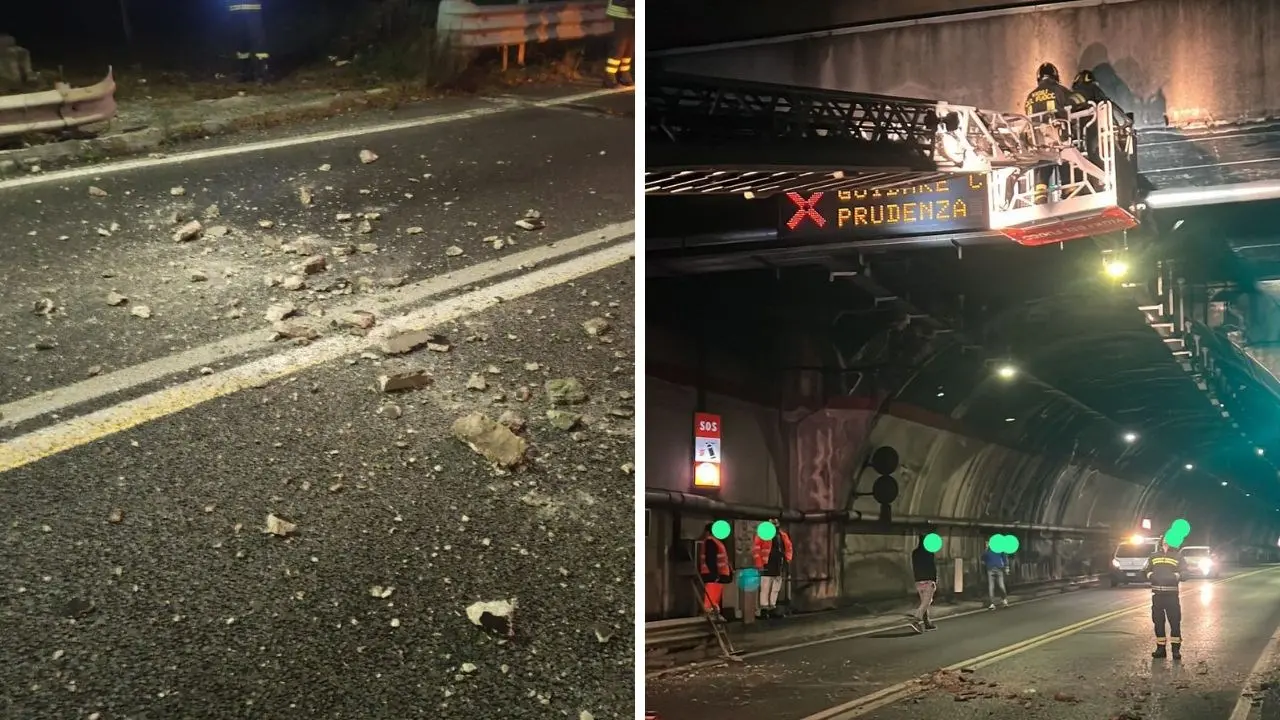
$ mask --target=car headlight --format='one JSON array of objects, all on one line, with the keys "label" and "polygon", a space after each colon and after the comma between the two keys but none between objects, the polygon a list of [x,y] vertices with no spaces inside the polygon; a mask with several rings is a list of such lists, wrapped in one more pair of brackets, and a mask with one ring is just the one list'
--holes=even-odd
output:
[{"label": "car headlight", "polygon": [[1201,559],[1198,563],[1198,567],[1201,572],[1209,572],[1213,565],[1213,561],[1207,558],[1205,559]]},{"label": "car headlight", "polygon": [[1117,570],[1120,566],[1120,562],[1117,558],[1113,558],[1112,563],[1113,567],[1117,568]]}]

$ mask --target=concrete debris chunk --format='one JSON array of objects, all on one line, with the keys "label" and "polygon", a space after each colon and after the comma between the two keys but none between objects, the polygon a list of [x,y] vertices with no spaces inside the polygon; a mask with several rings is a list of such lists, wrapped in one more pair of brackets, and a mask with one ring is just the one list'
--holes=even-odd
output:
[{"label": "concrete debris chunk", "polygon": [[367,219],[361,219],[357,225],[356,232],[360,234],[369,234],[373,232],[373,227],[371,221]]},{"label": "concrete debris chunk", "polygon": [[482,628],[491,633],[500,637],[510,638],[515,636],[515,614],[517,607],[516,599],[510,600],[482,601],[471,604],[466,609],[466,616],[472,624]]},{"label": "concrete debris chunk", "polygon": [[258,221],[258,226],[263,229],[271,229],[275,227],[275,222],[272,220],[266,219],[262,219]]},{"label": "concrete debris chunk", "polygon": [[292,303],[287,302],[269,306],[265,314],[265,319],[272,323],[281,321],[297,313],[297,307]]},{"label": "concrete debris chunk", "polygon": [[472,373],[468,380],[466,386],[468,390],[479,391],[487,390],[488,384],[484,376],[479,373]]},{"label": "concrete debris chunk", "polygon": [[329,172],[332,168],[331,164],[326,163],[319,166],[318,170],[322,172]]},{"label": "concrete debris chunk", "polygon": [[349,256],[355,253],[356,249],[353,245],[347,244],[335,245],[330,248],[331,253],[336,256],[341,257]]},{"label": "concrete debris chunk", "polygon": [[352,220],[354,216],[351,212],[340,212],[335,215],[335,220],[338,222],[348,222]]},{"label": "concrete debris chunk", "polygon": [[205,231],[205,235],[212,238],[220,238],[228,235],[230,231],[228,227],[224,225],[216,225],[210,227]]},{"label": "concrete debris chunk", "polygon": [[173,238],[175,242],[188,242],[197,238],[201,235],[203,228],[202,224],[197,220],[192,220],[183,225],[174,233]]},{"label": "concrete debris chunk", "polygon": [[171,196],[178,197],[186,195],[186,189],[181,186],[176,186],[171,188],[169,192]]},{"label": "concrete debris chunk", "polygon": [[471,413],[455,421],[452,430],[455,437],[465,443],[474,451],[500,467],[514,467],[524,462],[528,447],[527,442],[506,427],[497,423],[481,413]]},{"label": "concrete debris chunk", "polygon": [[421,234],[425,231],[423,227],[417,226],[413,226],[406,229],[405,232],[408,235],[416,235]]},{"label": "concrete debris chunk", "polygon": [[272,323],[277,339],[296,339],[313,340],[322,336],[319,330],[308,322],[301,320],[283,320]]},{"label": "concrete debris chunk", "polygon": [[367,211],[362,213],[362,217],[371,221],[375,221],[380,220],[382,216],[380,212],[374,211]]},{"label": "concrete debris chunk", "polygon": [[589,336],[596,337],[602,336],[611,330],[611,326],[609,322],[603,318],[597,317],[585,321],[582,325],[585,331]]},{"label": "concrete debris chunk", "polygon": [[152,315],[152,311],[147,305],[138,305],[131,308],[130,311],[131,315],[144,319],[149,319]]},{"label": "concrete debris chunk", "polygon": [[114,508],[109,512],[108,520],[110,523],[117,524],[123,521],[123,511],[119,508]]},{"label": "concrete debris chunk", "polygon": [[310,275],[321,273],[327,269],[327,258],[323,255],[312,255],[291,267],[290,271],[295,274]]},{"label": "concrete debris chunk", "polygon": [[545,386],[550,402],[554,405],[574,405],[586,402],[588,397],[579,380],[575,378],[559,378],[546,381]]},{"label": "concrete debris chunk", "polygon": [[313,202],[313,194],[311,188],[307,187],[303,187],[299,189],[299,200],[302,205],[307,206],[311,205]]},{"label": "concrete debris chunk", "polygon": [[378,349],[387,355],[398,355],[407,353],[426,345],[444,341],[441,337],[435,333],[425,330],[400,330],[392,328],[386,328],[387,333],[379,342]]},{"label": "concrete debris chunk", "polygon": [[97,234],[102,237],[110,237],[112,232],[105,228],[100,227],[96,229]]},{"label": "concrete debris chunk", "polygon": [[273,514],[266,515],[266,523],[265,532],[280,537],[286,537],[297,531],[298,527],[297,525]]},{"label": "concrete debris chunk", "polygon": [[376,162],[379,158],[377,154],[370,150],[366,149],[362,149],[359,154],[360,163],[369,164]]},{"label": "concrete debris chunk", "polygon": [[360,243],[355,247],[359,253],[368,254],[376,253],[380,250],[378,244],[374,243]]},{"label": "concrete debris chunk", "polygon": [[188,277],[191,282],[205,282],[208,280],[208,276],[205,272],[198,270],[192,270],[188,272]]},{"label": "concrete debris chunk", "polygon": [[369,593],[371,597],[383,599],[389,598],[394,593],[394,587],[386,587],[375,585],[370,588]]},{"label": "concrete debris chunk", "polygon": [[221,217],[221,212],[219,206],[216,204],[211,204],[203,211],[202,216],[206,219],[215,219]]},{"label": "concrete debris chunk", "polygon": [[448,353],[451,349],[451,345],[446,342],[428,342],[426,347],[429,351],[443,353]]},{"label": "concrete debris chunk", "polygon": [[446,256],[453,257],[460,256],[464,254],[464,250],[460,247],[456,246],[448,246],[445,251]]},{"label": "concrete debris chunk", "polygon": [[522,431],[526,425],[526,419],[515,411],[507,410],[502,413],[498,418],[498,422],[507,427],[514,432],[518,433]]},{"label": "concrete debris chunk", "polygon": [[521,219],[516,221],[515,225],[520,228],[527,231],[536,231],[545,228],[545,221],[542,220],[541,213],[531,209],[526,211],[525,216]]},{"label": "concrete debris chunk", "polygon": [[42,298],[33,304],[33,312],[38,315],[47,316],[53,314],[56,309],[56,304],[52,299],[46,298]]},{"label": "concrete debris chunk", "polygon": [[101,374],[103,370],[102,366],[98,365],[94,365],[89,367],[86,371],[86,375],[89,377],[94,377]]},{"label": "concrete debris chunk", "polygon": [[361,329],[368,329],[373,327],[376,322],[376,315],[371,312],[363,310],[357,310],[345,315],[342,319],[342,323],[348,326]]},{"label": "concrete debris chunk", "polygon": [[108,193],[104,190],[96,186],[90,186],[88,189],[89,196],[101,198],[102,197],[107,197]]},{"label": "concrete debris chunk", "polygon": [[403,416],[403,411],[400,406],[393,404],[385,404],[380,406],[377,412],[378,416],[386,417],[390,419],[398,419]]},{"label": "concrete debris chunk", "polygon": [[284,277],[279,283],[284,290],[293,291],[304,289],[306,286],[306,279],[300,275],[295,274]]},{"label": "concrete debris chunk", "polygon": [[396,392],[423,388],[432,384],[433,379],[424,368],[409,371],[384,375],[378,377],[379,390],[384,393]]},{"label": "concrete debris chunk", "polygon": [[579,414],[567,411],[553,409],[547,411],[546,415],[551,424],[558,429],[564,431],[570,431],[577,427],[583,417]]}]

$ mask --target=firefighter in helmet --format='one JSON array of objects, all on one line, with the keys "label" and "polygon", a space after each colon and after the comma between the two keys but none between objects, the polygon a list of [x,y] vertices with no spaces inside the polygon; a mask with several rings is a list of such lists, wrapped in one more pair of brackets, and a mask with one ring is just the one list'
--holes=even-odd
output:
[{"label": "firefighter in helmet", "polygon": [[267,80],[269,57],[262,14],[262,0],[224,0],[229,13],[235,40],[235,51],[240,79],[246,82]]},{"label": "firefighter in helmet", "polygon": [[[1072,91],[1079,96],[1086,102],[1095,104],[1110,102],[1110,99],[1098,84],[1092,70],[1085,69],[1078,72],[1073,81]],[[1097,123],[1089,123],[1085,130],[1085,136],[1086,154],[1090,161],[1100,167],[1104,166],[1100,151],[1100,141]]]},{"label": "firefighter in helmet", "polygon": [[[1040,65],[1036,74],[1037,84],[1027,96],[1024,105],[1025,113],[1030,116],[1042,115],[1042,121],[1058,116],[1073,107],[1084,103],[1084,98],[1063,85],[1057,68],[1053,63],[1045,62]],[[1068,176],[1069,168],[1059,165],[1035,169],[1035,202],[1040,203],[1047,202],[1050,183],[1060,183],[1064,177]]]},{"label": "firefighter in helmet", "polygon": [[1150,654],[1153,659],[1164,659],[1170,652],[1174,660],[1181,660],[1181,611],[1179,589],[1180,581],[1186,567],[1180,555],[1171,550],[1168,541],[1162,540],[1156,553],[1149,558],[1143,571],[1150,583],[1152,594],[1152,617],[1157,648]]},{"label": "firefighter in helmet", "polygon": [[605,14],[613,21],[614,29],[604,83],[606,87],[630,86],[634,85],[632,69],[634,50],[635,18],[634,0],[609,0]]}]

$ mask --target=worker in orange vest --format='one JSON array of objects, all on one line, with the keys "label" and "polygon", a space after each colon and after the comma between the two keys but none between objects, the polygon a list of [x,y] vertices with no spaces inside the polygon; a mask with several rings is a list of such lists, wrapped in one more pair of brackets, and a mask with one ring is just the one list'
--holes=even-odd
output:
[{"label": "worker in orange vest", "polygon": [[732,568],[727,551],[723,543],[712,534],[712,524],[707,524],[699,544],[698,557],[699,574],[705,587],[705,594],[703,600],[703,610],[709,614],[714,613],[719,616],[724,585],[732,581]]},{"label": "worker in orange vest", "polygon": [[753,542],[753,558],[755,566],[760,574],[760,614],[765,617],[775,616],[777,612],[777,601],[783,582],[783,576],[793,557],[793,547],[789,534],[782,530],[777,517],[768,521],[777,529],[772,540],[764,540],[757,534]]}]

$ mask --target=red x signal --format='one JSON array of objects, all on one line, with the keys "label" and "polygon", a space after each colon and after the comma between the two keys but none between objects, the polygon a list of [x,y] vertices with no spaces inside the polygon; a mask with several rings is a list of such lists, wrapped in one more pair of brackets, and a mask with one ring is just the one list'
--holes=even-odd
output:
[{"label": "red x signal", "polygon": [[794,192],[789,192],[785,195],[794,203],[797,208],[796,212],[786,224],[788,229],[793,231],[808,218],[819,228],[825,227],[826,221],[816,209],[816,205],[823,195],[823,192],[815,192],[807,200],[798,193]]}]

